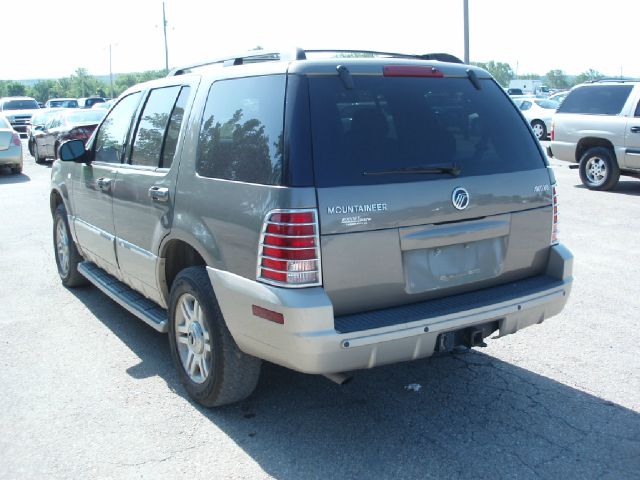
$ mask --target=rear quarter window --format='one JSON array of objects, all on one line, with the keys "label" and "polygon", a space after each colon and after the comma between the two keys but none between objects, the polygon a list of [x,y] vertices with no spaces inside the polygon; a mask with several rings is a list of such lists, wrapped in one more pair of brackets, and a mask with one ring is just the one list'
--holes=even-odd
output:
[{"label": "rear quarter window", "polygon": [[442,174],[408,173],[376,174],[383,172],[454,165],[461,169],[460,176],[489,175],[542,168],[545,162],[527,125],[501,88],[493,80],[480,80],[481,90],[476,89],[468,78],[414,78],[353,75],[354,89],[349,89],[336,77],[313,77],[309,79],[314,168],[316,185],[320,187],[408,182],[443,178]]},{"label": "rear quarter window", "polygon": [[284,103],[286,79],[284,74],[217,81],[211,85],[201,125],[196,171],[200,175],[206,177],[261,184],[280,184],[282,176],[283,154]]},{"label": "rear quarter window", "polygon": [[590,86],[578,87],[571,91],[562,103],[558,109],[558,113],[588,114],[599,115],[616,115],[620,113],[633,87],[632,85],[598,85],[596,86]]}]

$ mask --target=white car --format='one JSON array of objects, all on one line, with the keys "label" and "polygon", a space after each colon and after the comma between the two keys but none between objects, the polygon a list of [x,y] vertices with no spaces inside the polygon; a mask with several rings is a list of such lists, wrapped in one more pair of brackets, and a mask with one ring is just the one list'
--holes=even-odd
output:
[{"label": "white car", "polygon": [[531,97],[512,97],[514,102],[522,112],[525,117],[530,124],[538,140],[544,140],[551,128],[552,117],[560,104],[550,99]]}]

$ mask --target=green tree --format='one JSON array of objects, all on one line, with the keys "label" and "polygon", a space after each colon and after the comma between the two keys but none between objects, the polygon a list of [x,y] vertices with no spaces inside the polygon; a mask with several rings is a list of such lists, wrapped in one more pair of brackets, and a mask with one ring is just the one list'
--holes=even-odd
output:
[{"label": "green tree", "polygon": [[538,74],[532,73],[526,73],[528,74],[524,74],[518,75],[518,79],[527,80],[540,80],[541,78],[542,77]]},{"label": "green tree", "polygon": [[552,88],[559,89],[565,89],[569,87],[569,83],[565,74],[562,70],[557,69],[547,72],[545,77],[547,85]]},{"label": "green tree", "polygon": [[600,72],[596,70],[592,69],[588,69],[588,70],[582,73],[575,77],[574,82],[575,85],[604,78],[604,75]]},{"label": "green tree", "polygon": [[56,81],[52,80],[40,80],[28,88],[28,95],[32,97],[41,102],[46,102],[50,98],[56,97],[57,90],[56,89],[57,85]]},{"label": "green tree", "polygon": [[500,85],[506,88],[515,75],[511,67],[508,63],[496,62],[494,60],[485,63],[477,62],[473,62],[473,64],[482,68],[488,71],[496,80]]},{"label": "green tree", "polygon": [[11,81],[6,84],[6,96],[26,96],[26,87],[22,83],[15,81]]}]

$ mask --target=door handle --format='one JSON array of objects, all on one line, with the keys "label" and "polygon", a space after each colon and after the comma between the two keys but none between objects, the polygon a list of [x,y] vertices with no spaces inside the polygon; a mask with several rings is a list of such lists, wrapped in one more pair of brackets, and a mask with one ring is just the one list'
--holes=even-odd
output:
[{"label": "door handle", "polygon": [[110,191],[112,182],[112,179],[108,178],[101,177],[96,180],[96,183],[98,187],[101,191],[106,192]]},{"label": "door handle", "polygon": [[634,126],[630,128],[630,131],[633,133],[640,133],[640,126]]},{"label": "door handle", "polygon": [[148,191],[149,196],[152,200],[157,201],[165,202],[169,200],[169,189],[165,187],[152,186]]}]

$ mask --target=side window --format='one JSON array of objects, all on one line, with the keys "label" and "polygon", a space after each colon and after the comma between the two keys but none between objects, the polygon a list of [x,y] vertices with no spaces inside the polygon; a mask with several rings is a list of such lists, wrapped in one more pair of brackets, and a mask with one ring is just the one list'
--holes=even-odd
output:
[{"label": "side window", "polygon": [[105,119],[98,132],[94,143],[95,161],[113,163],[120,163],[131,122],[139,102],[141,94],[138,92],[127,96],[119,102]]},{"label": "side window", "polygon": [[184,112],[186,107],[186,103],[189,96],[190,87],[183,87],[171,114],[170,118],[161,160],[160,167],[164,168],[168,168],[171,166],[176,150],[178,138],[181,127],[184,117]]},{"label": "side window", "polygon": [[532,103],[528,101],[523,101],[520,105],[520,110],[524,111],[528,110],[532,107]]},{"label": "side window", "polygon": [[560,106],[558,111],[560,113],[595,114],[614,115],[619,114],[623,107],[633,87],[632,85],[595,85],[597,86],[578,87],[572,90]]},{"label": "side window", "polygon": [[636,117],[640,117],[640,101],[639,101],[636,107],[634,115]]},{"label": "side window", "polygon": [[269,76],[253,77],[214,82],[210,89],[201,126],[197,163],[197,172],[201,176],[261,184],[277,184],[281,182],[282,168],[285,80],[285,75],[273,75]]},{"label": "side window", "polygon": [[173,86],[151,90],[143,110],[136,133],[130,160],[130,164],[143,166],[158,167],[164,138],[170,115],[176,102],[180,90],[180,86]]}]

